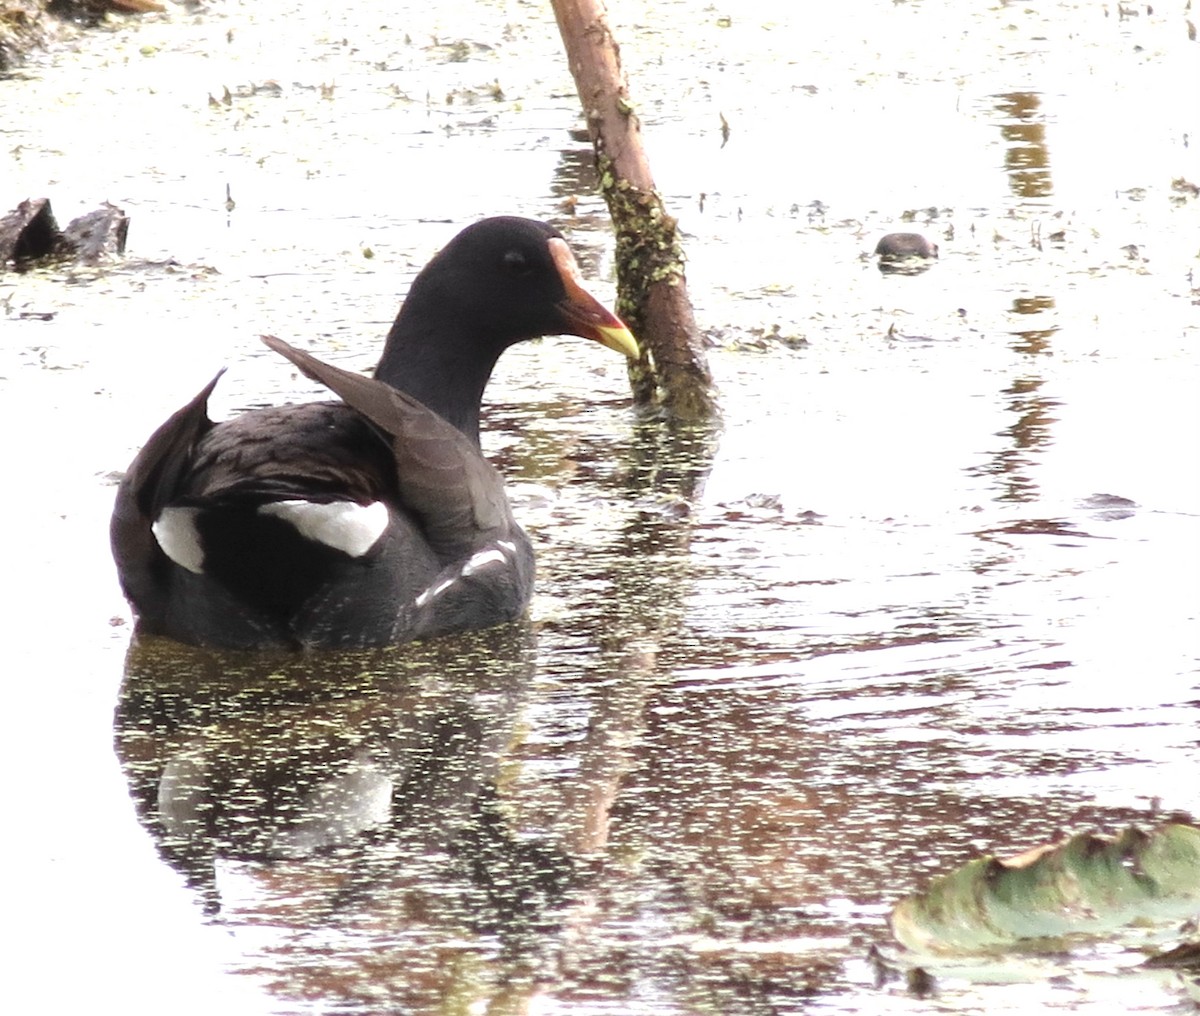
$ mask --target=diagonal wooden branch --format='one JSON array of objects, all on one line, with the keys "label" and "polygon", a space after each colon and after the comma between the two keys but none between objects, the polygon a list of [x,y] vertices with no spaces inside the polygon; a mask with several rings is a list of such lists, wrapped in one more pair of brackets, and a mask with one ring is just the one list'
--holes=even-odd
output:
[{"label": "diagonal wooden branch", "polygon": [[618,286],[618,311],[641,341],[645,350],[641,362],[631,366],[631,381],[638,404],[659,406],[670,417],[683,422],[713,422],[719,417],[716,394],[687,292],[683,254],[676,220],[668,214],[655,187],[641,139],[640,124],[630,102],[617,46],[610,30],[603,0],[552,0],[594,148],[601,187],[615,227]]}]

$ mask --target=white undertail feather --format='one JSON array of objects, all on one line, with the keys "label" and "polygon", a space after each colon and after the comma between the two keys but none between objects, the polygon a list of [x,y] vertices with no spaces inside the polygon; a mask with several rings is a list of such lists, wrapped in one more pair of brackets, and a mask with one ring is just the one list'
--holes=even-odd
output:
[{"label": "white undertail feather", "polygon": [[372,548],[386,529],[389,519],[387,506],[381,502],[374,502],[366,506],[344,501],[321,503],[298,500],[286,500],[262,505],[258,510],[260,514],[275,516],[293,525],[300,534],[309,539],[329,546],[355,558],[363,556]]},{"label": "white undertail feather", "polygon": [[151,527],[154,536],[163,552],[178,565],[196,574],[203,574],[204,552],[196,526],[195,520],[201,509],[194,507],[166,507]]}]

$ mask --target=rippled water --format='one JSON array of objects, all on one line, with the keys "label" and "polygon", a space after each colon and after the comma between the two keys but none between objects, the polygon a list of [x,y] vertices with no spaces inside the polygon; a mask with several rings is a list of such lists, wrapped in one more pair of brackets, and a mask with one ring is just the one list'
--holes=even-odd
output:
[{"label": "rippled water", "polygon": [[[0,410],[10,465],[9,735],[10,979],[3,996],[24,1011],[77,1012],[103,998],[129,1012],[344,1013],[656,1013],[1169,1011],[1186,1005],[1180,983],[1129,975],[1136,949],[1083,943],[994,965],[979,977],[939,974],[934,997],[919,1000],[870,961],[893,902],[980,853],[1012,854],[1070,831],[1199,811],[1197,713],[1200,702],[1200,391],[1196,113],[1200,66],[1185,5],[958,6],[861,0],[817,13],[783,2],[728,10],[682,1],[612,7],[659,184],[686,231],[690,287],[720,385],[726,425],[718,443],[664,436],[634,417],[619,360],[562,339],[508,353],[491,390],[487,437],[539,552],[539,590],[528,625],[396,651],[299,659],[213,656],[131,639],[105,540],[115,476],[157,423],[228,362],[217,412],[313,394],[254,338],[271,330],[344,364],[369,365],[411,275],[460,223],[497,211],[553,218],[611,294],[610,246],[553,21],[539,4],[288,6],[226,3],[113,24],[42,55],[0,87],[4,203],[48,194],[62,220],[109,199],[132,215],[129,257],[116,266],[1,277]],[[869,252],[891,230],[919,230],[940,243],[940,260],[920,275],[880,274]]]}]

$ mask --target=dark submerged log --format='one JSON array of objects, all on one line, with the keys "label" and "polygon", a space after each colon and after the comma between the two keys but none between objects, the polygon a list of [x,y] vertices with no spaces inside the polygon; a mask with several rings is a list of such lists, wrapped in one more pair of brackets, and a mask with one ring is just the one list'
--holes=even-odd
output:
[{"label": "dark submerged log", "polygon": [[129,219],[121,209],[106,202],[98,209],[75,219],[63,230],[58,226],[48,198],[33,198],[23,201],[0,220],[0,267],[19,267],[42,258],[62,258],[93,264],[105,256],[124,254]]},{"label": "dark submerged log", "polygon": [[78,260],[84,263],[94,263],[106,255],[123,254],[125,249],[129,220],[120,208],[105,202],[100,208],[74,220],[63,230],[63,240],[72,247]]},{"label": "dark submerged log", "polygon": [[0,220],[0,263],[26,261],[54,254],[62,234],[55,219],[48,198],[36,198],[23,201]]}]

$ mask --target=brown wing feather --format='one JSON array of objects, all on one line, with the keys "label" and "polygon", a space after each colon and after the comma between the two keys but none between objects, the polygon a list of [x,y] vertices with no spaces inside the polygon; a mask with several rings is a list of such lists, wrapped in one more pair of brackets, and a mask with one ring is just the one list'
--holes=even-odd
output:
[{"label": "brown wing feather", "polygon": [[211,429],[196,446],[191,469],[176,494],[180,499],[198,501],[257,499],[354,500],[361,504],[394,497],[393,465],[388,446],[363,418],[342,402],[324,402],[251,410]]},{"label": "brown wing feather", "polygon": [[403,501],[419,515],[432,545],[440,553],[478,543],[479,539],[515,525],[499,475],[468,438],[419,401],[381,381],[329,365],[275,337],[262,336],[266,345],[293,363],[305,375],[329,388],[388,437],[395,462],[396,483]]},{"label": "brown wing feather", "polygon": [[166,420],[150,437],[128,469],[119,487],[110,526],[110,541],[124,590],[131,601],[140,604],[156,602],[160,570],[166,560],[151,530],[152,523],[164,506],[171,500],[190,466],[194,445],[214,426],[207,414],[207,401],[221,376],[222,370],[192,400]]}]

